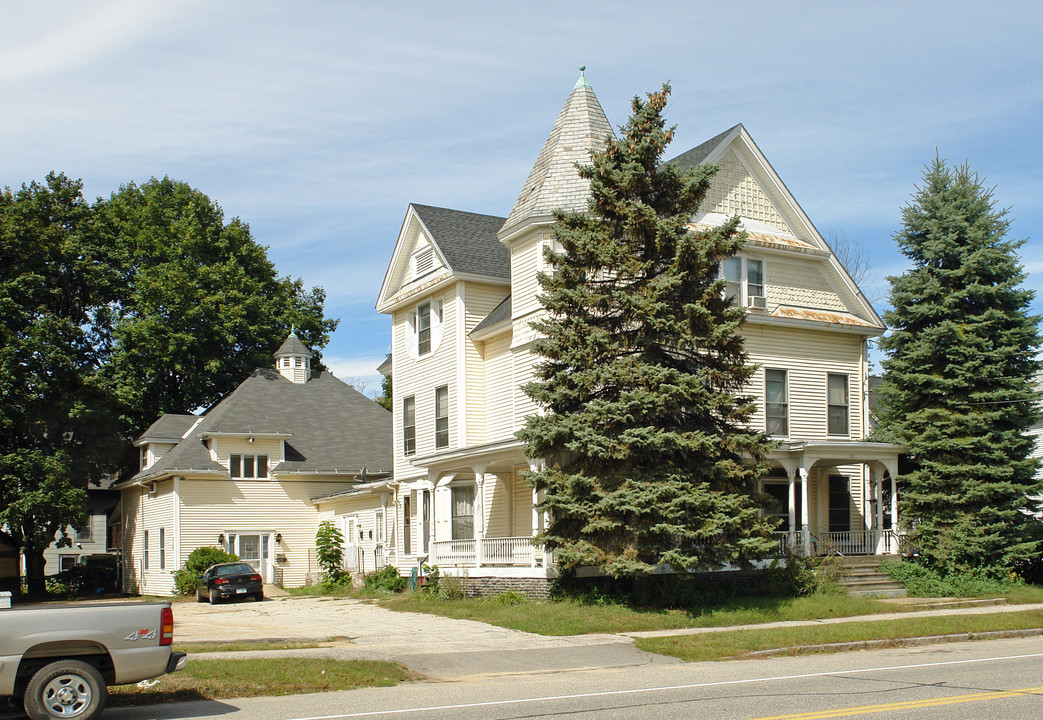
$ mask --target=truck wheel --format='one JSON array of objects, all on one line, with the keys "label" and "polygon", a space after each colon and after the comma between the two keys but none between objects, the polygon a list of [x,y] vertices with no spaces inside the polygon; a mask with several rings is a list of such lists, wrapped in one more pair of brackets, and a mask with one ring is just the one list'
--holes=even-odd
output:
[{"label": "truck wheel", "polygon": [[73,660],[61,660],[47,665],[35,673],[29,682],[24,697],[24,710],[31,720],[56,720],[60,719],[93,720],[101,714],[107,699],[107,690],[103,677],[95,667],[85,662]]}]

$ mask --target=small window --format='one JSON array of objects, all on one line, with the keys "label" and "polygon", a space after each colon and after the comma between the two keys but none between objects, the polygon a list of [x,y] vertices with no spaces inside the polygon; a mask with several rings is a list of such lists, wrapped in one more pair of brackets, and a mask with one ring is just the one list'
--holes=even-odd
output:
[{"label": "small window", "polygon": [[59,555],[59,568],[60,572],[64,572],[72,570],[75,566],[78,559],[78,555]]},{"label": "small window", "polygon": [[162,571],[166,566],[165,549],[165,528],[159,528],[159,567]]},{"label": "small window", "polygon": [[425,303],[417,307],[417,322],[418,354],[423,355],[431,351],[431,307],[430,303]]},{"label": "small window", "polygon": [[229,469],[230,477],[234,479],[251,479],[256,478],[263,479],[268,477],[268,455],[254,455],[230,454],[229,459]]},{"label": "small window", "polygon": [[443,386],[435,389],[435,448],[445,448],[449,446],[449,395],[447,386]]},{"label": "small window", "polygon": [[412,534],[411,511],[411,497],[407,494],[403,499],[403,531],[402,535],[403,541],[403,552],[406,556],[412,554]]},{"label": "small window", "polygon": [[375,542],[378,544],[383,544],[384,540],[384,516],[382,511],[377,511],[374,518],[375,526]]},{"label": "small window", "polygon": [[149,537],[149,530],[143,530],[143,566],[146,571],[150,569]]},{"label": "small window", "polygon": [[415,426],[415,397],[403,398],[403,451],[405,455],[413,455],[416,451]]},{"label": "small window", "polygon": [[83,526],[75,530],[75,540],[79,542],[90,542],[93,540],[93,536],[91,520],[88,519],[87,523]]},{"label": "small window", "polygon": [[303,365],[303,359],[299,356],[294,358],[294,363],[296,368],[301,368]]},{"label": "small window", "polygon": [[770,435],[783,437],[788,435],[788,404],[787,371],[783,369],[769,369],[765,369],[765,410],[766,432]]},{"label": "small window", "polygon": [[742,256],[734,256],[725,259],[722,264],[721,275],[725,281],[725,297],[733,303],[742,307],[765,308],[765,269],[763,260],[749,258]]},{"label": "small window", "polygon": [[452,487],[452,539],[474,539],[474,502],[475,490],[474,486],[469,485]]},{"label": "small window", "polygon": [[139,463],[141,471],[148,467],[148,450],[147,445],[142,445],[140,448],[140,461]]},{"label": "small window", "polygon": [[849,435],[849,409],[848,376],[843,374],[828,374],[827,382],[828,386],[827,390],[828,396],[827,404],[828,422],[828,435]]}]

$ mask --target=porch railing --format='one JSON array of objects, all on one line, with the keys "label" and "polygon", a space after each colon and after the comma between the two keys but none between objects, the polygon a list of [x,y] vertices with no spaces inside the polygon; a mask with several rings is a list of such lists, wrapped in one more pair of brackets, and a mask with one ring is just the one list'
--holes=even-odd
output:
[{"label": "porch railing", "polygon": [[876,545],[873,531],[839,531],[814,534],[812,538],[812,547],[814,555],[870,555],[876,553]]},{"label": "porch railing", "polygon": [[435,541],[433,545],[434,553],[434,564],[440,564],[450,566],[472,566],[476,564],[476,539],[464,539],[462,540],[449,540]]},{"label": "porch railing", "polygon": [[482,540],[482,555],[484,564],[497,565],[530,565],[532,561],[533,546],[531,544],[531,538],[523,537],[508,537],[504,538],[486,538]]}]

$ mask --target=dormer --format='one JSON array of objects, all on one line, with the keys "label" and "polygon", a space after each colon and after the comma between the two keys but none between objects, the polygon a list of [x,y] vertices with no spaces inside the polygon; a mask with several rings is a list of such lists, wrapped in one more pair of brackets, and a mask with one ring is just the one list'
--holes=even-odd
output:
[{"label": "dormer", "polygon": [[305,347],[292,329],[291,333],[283,344],[274,354],[276,361],[276,368],[282,376],[296,384],[303,384],[309,380],[311,373],[310,363],[313,353]]}]

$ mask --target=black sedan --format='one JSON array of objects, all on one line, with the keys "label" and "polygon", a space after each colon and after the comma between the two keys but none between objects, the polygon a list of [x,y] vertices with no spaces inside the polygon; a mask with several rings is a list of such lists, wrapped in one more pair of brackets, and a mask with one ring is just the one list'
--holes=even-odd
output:
[{"label": "black sedan", "polygon": [[214,565],[207,569],[199,578],[201,582],[197,590],[197,598],[199,602],[209,601],[213,604],[225,599],[253,597],[260,601],[264,599],[261,575],[246,562],[232,562]]}]

